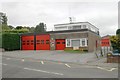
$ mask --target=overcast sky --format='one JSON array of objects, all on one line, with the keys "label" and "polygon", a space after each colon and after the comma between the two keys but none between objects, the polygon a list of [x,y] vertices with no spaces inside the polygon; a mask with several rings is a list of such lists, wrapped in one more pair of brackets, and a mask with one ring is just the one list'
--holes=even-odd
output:
[{"label": "overcast sky", "polygon": [[17,0],[13,0],[11,3],[9,0],[9,2],[5,0],[4,2],[3,0],[0,6],[1,8],[0,12],[5,12],[8,18],[8,23],[9,25],[13,25],[15,27],[20,25],[25,26],[35,27],[35,26],[41,22],[43,22],[47,25],[47,29],[48,31],[53,30],[54,26],[54,24],[60,24],[67,23],[69,22],[69,18],[67,18],[71,16],[76,18],[76,22],[83,22],[87,21],[91,23],[97,27],[99,28],[101,36],[108,35],[115,35],[115,33],[118,28],[118,3],[117,1],[105,2],[93,2],[84,1],[86,2],[80,1],[79,2],[75,0],[67,1],[60,1],[62,2],[54,1],[44,1],[40,0],[35,2],[34,0],[32,1],[24,1],[18,2]]}]

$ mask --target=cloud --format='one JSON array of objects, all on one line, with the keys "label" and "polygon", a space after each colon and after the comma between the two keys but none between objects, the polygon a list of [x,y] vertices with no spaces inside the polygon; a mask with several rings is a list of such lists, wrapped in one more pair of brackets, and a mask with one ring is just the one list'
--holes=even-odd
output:
[{"label": "cloud", "polygon": [[71,2],[47,2],[43,1],[37,2],[17,2],[13,1],[15,2],[4,2],[2,4],[2,11],[6,13],[8,17],[8,23],[11,25],[18,26],[16,25],[31,26],[29,27],[33,26],[35,27],[39,22],[43,22],[47,24],[47,30],[53,30],[54,24],[66,23],[69,22],[68,17],[72,16],[75,17],[77,22],[81,22],[88,21],[92,23],[94,25],[100,29],[100,31],[101,35],[114,34],[115,34],[115,30],[117,29],[118,23],[117,19],[118,15],[117,6],[117,2],[74,2],[69,1]]}]

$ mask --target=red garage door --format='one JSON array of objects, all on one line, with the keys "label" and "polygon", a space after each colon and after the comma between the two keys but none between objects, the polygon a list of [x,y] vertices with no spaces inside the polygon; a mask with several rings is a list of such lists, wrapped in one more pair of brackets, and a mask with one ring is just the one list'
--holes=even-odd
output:
[{"label": "red garage door", "polygon": [[34,36],[23,36],[21,37],[22,39],[22,50],[34,50]]},{"label": "red garage door", "polygon": [[46,34],[42,34],[40,35],[36,35],[36,50],[50,50],[50,35]]},{"label": "red garage door", "polygon": [[56,39],[56,50],[64,50],[65,48],[65,39]]}]

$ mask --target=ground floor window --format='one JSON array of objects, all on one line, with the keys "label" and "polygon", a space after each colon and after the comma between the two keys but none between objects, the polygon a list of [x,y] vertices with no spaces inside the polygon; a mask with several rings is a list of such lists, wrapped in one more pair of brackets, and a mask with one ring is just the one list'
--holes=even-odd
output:
[{"label": "ground floor window", "polygon": [[85,42],[86,39],[84,39],[86,38],[82,39],[82,46],[85,46],[86,42],[85,44],[86,40]]},{"label": "ground floor window", "polygon": [[75,39],[66,39],[66,47],[84,47],[88,46],[88,39],[86,38],[77,38]]},{"label": "ground floor window", "polygon": [[66,39],[66,47],[71,47],[71,40],[70,39]]},{"label": "ground floor window", "polygon": [[79,40],[75,39],[77,40],[71,40],[71,44],[73,45],[70,46],[75,47],[80,47],[80,40],[78,39]]}]

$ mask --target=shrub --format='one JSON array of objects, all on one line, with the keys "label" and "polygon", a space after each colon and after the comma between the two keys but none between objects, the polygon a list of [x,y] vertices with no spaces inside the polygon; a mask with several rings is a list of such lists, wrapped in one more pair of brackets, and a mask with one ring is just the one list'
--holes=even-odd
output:
[{"label": "shrub", "polygon": [[0,48],[2,48],[2,34],[0,32]]},{"label": "shrub", "polygon": [[6,34],[2,34],[2,48],[6,49],[4,50],[10,50],[8,51],[13,50],[19,50],[20,48],[20,38],[18,34],[14,33],[4,33]]}]

